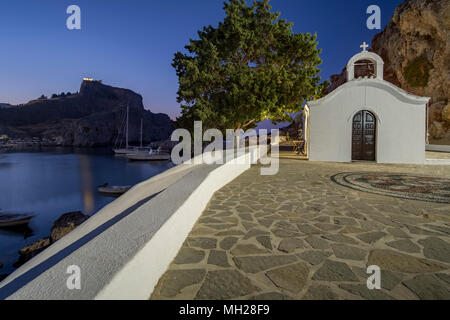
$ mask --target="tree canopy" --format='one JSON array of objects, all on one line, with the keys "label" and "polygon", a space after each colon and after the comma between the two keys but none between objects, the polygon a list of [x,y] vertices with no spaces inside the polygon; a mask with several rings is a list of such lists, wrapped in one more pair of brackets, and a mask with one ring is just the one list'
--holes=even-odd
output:
[{"label": "tree canopy", "polygon": [[223,5],[227,17],[215,27],[209,26],[199,31],[197,40],[190,39],[190,43],[185,48],[187,53],[177,52],[172,64],[179,78],[178,101],[181,105],[182,113],[176,122],[177,127],[192,128],[194,120],[202,120],[204,128],[233,129],[246,129],[254,127],[257,122],[268,119],[275,123],[292,120],[290,114],[301,110],[304,100],[320,95],[327,83],[319,84],[320,80],[318,67],[322,62],[319,56],[321,51],[317,47],[316,35],[305,33],[294,34],[292,30],[293,24],[279,18],[281,13],[272,13],[269,0],[255,1],[249,6],[244,0],[231,0]]}]

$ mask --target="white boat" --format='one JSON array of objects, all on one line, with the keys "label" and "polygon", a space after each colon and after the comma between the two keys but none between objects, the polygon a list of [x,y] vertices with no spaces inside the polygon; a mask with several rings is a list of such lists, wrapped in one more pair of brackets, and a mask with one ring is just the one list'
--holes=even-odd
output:
[{"label": "white boat", "polygon": [[30,214],[25,214],[5,213],[0,213],[0,227],[11,227],[23,225],[27,225],[29,222],[34,216]]},{"label": "white boat", "polygon": [[156,151],[150,150],[149,152],[145,153],[133,153],[127,154],[127,158],[130,160],[137,161],[163,161],[170,160],[171,158],[171,154],[167,152],[163,151],[160,148]]}]

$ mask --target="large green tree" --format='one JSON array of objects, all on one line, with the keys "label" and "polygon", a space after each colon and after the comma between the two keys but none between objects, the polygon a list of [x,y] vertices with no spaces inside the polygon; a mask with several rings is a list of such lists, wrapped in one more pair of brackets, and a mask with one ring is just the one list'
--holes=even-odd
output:
[{"label": "large green tree", "polygon": [[319,56],[321,51],[317,47],[316,35],[305,33],[294,34],[292,30],[293,24],[279,18],[280,14],[271,12],[269,0],[255,1],[249,7],[244,0],[231,0],[223,5],[227,17],[215,27],[209,26],[199,31],[197,40],[190,39],[190,44],[185,47],[187,53],[176,52],[173,65],[179,78],[178,102],[181,103],[182,113],[176,122],[176,126],[191,129],[195,120],[202,120],[204,128],[233,129],[246,129],[254,127],[256,123],[269,118],[274,123],[291,120],[290,114],[301,110],[304,100],[320,95],[327,83],[319,84],[320,80],[318,67],[322,62]]}]

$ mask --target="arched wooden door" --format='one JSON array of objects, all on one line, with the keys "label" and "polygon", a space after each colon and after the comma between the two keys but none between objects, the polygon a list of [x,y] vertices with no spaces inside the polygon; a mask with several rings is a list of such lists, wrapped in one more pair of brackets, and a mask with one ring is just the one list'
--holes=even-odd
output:
[{"label": "arched wooden door", "polygon": [[376,131],[376,118],[371,112],[363,110],[359,112],[355,115],[353,119],[352,134],[352,160],[358,160],[375,161]]}]

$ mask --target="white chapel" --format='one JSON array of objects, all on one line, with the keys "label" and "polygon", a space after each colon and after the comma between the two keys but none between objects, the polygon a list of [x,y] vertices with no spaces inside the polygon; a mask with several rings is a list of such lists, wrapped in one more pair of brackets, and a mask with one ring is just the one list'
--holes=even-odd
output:
[{"label": "white chapel", "polygon": [[[305,109],[305,138],[310,161],[341,162],[348,162],[360,160],[382,163],[400,163],[421,164],[425,163],[426,127],[426,107],[430,98],[416,96],[408,93],[383,79],[383,70],[384,62],[380,56],[367,50],[368,45],[364,43],[361,47],[362,51],[351,58],[347,65],[347,82],[342,85],[321,99],[307,102]],[[371,70],[370,74],[363,77],[358,77],[354,75],[359,66],[364,66],[367,70]]]}]

